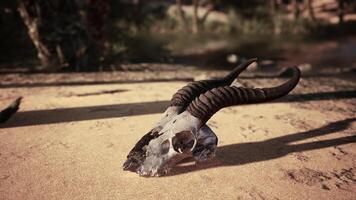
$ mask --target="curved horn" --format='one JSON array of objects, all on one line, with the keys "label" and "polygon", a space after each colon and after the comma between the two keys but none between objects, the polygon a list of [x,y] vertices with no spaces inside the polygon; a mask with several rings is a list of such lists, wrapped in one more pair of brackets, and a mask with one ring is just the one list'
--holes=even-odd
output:
[{"label": "curved horn", "polygon": [[21,101],[22,97],[18,97],[15,101],[11,103],[8,107],[1,111],[0,112],[0,123],[2,123],[6,121],[14,114],[18,111]]},{"label": "curved horn", "polygon": [[212,116],[212,115],[222,108],[234,105],[243,104],[248,104],[264,102],[270,101],[275,99],[287,95],[298,84],[300,77],[300,71],[297,67],[293,67],[293,77],[289,80],[283,84],[279,86],[271,88],[259,88],[255,89],[239,87],[231,86],[233,87],[227,86],[215,88],[201,95],[197,98],[188,106],[187,111],[194,116],[200,119],[204,125]]},{"label": "curved horn", "polygon": [[229,85],[233,82],[236,77],[252,63],[258,60],[255,57],[254,59],[250,59],[244,62],[238,66],[231,72],[226,76],[224,78],[213,80],[205,80],[192,82],[185,86],[174,94],[171,100],[171,106],[180,106],[184,109],[197,97],[201,94],[202,94],[214,88]]}]

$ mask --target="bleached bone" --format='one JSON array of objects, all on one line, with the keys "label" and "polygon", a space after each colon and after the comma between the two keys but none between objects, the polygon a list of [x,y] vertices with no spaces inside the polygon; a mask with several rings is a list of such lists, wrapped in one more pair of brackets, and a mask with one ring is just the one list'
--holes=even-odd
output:
[{"label": "bleached bone", "polygon": [[[194,156],[194,148],[198,147],[193,145],[197,143],[197,139],[201,130],[203,136],[207,131],[205,125],[212,115],[222,108],[234,105],[243,104],[260,103],[273,100],[288,94],[297,84],[300,78],[300,72],[298,68],[292,68],[293,76],[289,81],[279,86],[272,88],[268,88],[254,89],[241,87],[227,86],[228,85],[212,87],[205,92],[201,92],[199,96],[195,93],[189,93],[184,91],[173,96],[186,97],[182,103],[191,102],[181,110],[173,117],[158,128],[156,127],[149,135],[145,135],[138,143],[130,153],[135,152],[142,157],[135,155],[129,155],[127,160],[124,165],[124,169],[128,166],[134,166],[136,172],[144,176],[158,176],[166,174],[173,165],[182,159],[187,157]],[[195,96],[193,102],[191,96]],[[178,149],[181,149],[180,153]]]},{"label": "bleached bone", "polygon": [[[127,159],[123,166],[124,170],[136,171],[138,167],[143,161],[145,159],[146,151],[146,147],[151,140],[159,136],[158,134],[165,124],[184,111],[191,102],[193,100],[201,94],[211,89],[216,87],[230,85],[241,72],[245,69],[252,63],[256,61],[256,59],[251,59],[244,62],[238,66],[231,72],[223,78],[214,80],[205,80],[192,82],[182,88],[175,93],[172,98],[170,106],[166,110],[163,114],[161,118],[157,123],[155,127],[141,138],[130,152],[127,157]],[[206,127],[200,131],[200,136],[206,135],[210,135],[210,138],[215,138],[217,144],[217,138],[214,132],[210,128]],[[207,140],[203,140],[201,139],[197,141],[204,142],[207,144],[200,144],[199,147],[206,146],[213,146],[208,143],[213,139]],[[201,157],[197,149],[194,153],[197,160]],[[202,152],[205,149],[201,149]],[[213,149],[214,152],[212,154],[216,151]]]}]

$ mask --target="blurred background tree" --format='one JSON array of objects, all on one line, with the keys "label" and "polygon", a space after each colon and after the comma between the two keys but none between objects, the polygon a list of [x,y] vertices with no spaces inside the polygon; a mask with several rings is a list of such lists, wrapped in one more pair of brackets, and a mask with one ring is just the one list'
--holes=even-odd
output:
[{"label": "blurred background tree", "polygon": [[85,17],[81,16],[78,4],[75,0],[21,0],[18,4],[18,10],[28,30],[28,34],[36,47],[41,64],[45,67],[67,69],[71,71],[82,71],[95,70],[98,64],[99,54],[103,48],[104,23],[107,13],[108,8],[107,1],[102,1],[88,0],[86,3],[86,12],[84,12]]},{"label": "blurred background tree", "polygon": [[239,0],[104,0],[1,0],[0,5],[0,21],[2,25],[0,29],[0,68],[24,68],[32,70],[61,71],[91,71],[119,69],[121,63],[137,63],[148,62],[196,64],[205,60],[212,65],[224,65],[229,63],[210,61],[214,59],[226,60],[226,56],[232,53],[240,57],[253,57],[257,56],[272,59],[277,45],[298,42],[306,43],[312,40],[322,40],[326,38],[342,37],[355,34],[356,8],[354,0]]}]

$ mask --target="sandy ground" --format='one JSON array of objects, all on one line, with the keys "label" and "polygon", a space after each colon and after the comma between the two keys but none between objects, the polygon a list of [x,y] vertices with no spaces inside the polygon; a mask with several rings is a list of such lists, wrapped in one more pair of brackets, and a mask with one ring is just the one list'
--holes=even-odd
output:
[{"label": "sandy ground", "polygon": [[[58,75],[55,81],[65,80],[66,84],[52,84],[42,83],[47,75],[1,75],[0,80],[8,85],[0,85],[0,100],[3,107],[18,95],[24,96],[20,111],[8,122],[0,126],[0,199],[181,199],[356,199],[356,88],[355,75],[346,79],[337,77],[311,78],[304,78],[289,97],[271,103],[230,107],[220,111],[207,123],[219,135],[219,146],[216,157],[212,161],[195,165],[191,162],[185,162],[176,167],[169,176],[157,178],[144,178],[130,172],[123,171],[121,167],[129,151],[140,137],[150,129],[165,109],[172,94],[188,82],[182,80],[138,81],[131,83],[110,81],[106,83],[98,81],[78,82],[76,75]],[[258,86],[278,84],[283,80],[276,79],[246,79],[245,82]]]}]

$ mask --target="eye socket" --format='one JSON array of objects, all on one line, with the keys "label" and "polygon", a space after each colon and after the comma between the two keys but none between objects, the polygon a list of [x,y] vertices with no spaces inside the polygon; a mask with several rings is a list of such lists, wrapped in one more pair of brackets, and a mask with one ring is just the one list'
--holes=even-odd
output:
[{"label": "eye socket", "polygon": [[172,144],[173,148],[176,152],[183,153],[187,153],[191,151],[191,150],[194,146],[196,142],[195,143],[195,138],[193,137],[193,133],[189,131],[182,131],[184,132],[177,133],[172,139]]},{"label": "eye socket", "polygon": [[168,139],[164,141],[161,145],[161,154],[167,154],[169,152],[170,144],[169,140]]}]

